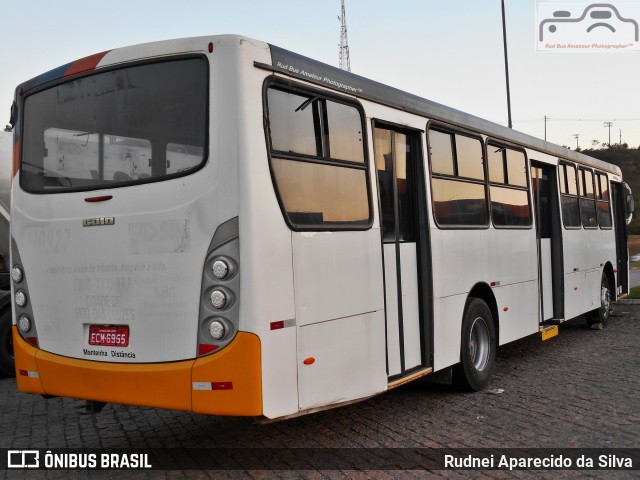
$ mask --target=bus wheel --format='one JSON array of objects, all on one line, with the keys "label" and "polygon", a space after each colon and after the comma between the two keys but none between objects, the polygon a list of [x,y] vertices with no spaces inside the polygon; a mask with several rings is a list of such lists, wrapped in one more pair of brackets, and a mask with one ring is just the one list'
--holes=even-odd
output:
[{"label": "bus wheel", "polygon": [[15,367],[13,346],[12,333],[12,319],[11,308],[6,308],[0,315],[0,373],[6,376],[15,377]]},{"label": "bus wheel", "polygon": [[608,278],[604,273],[602,276],[600,295],[601,304],[599,308],[587,313],[586,315],[586,319],[589,326],[594,329],[600,329],[607,324],[612,310],[611,297],[612,299]]},{"label": "bus wheel", "polygon": [[485,388],[489,383],[494,366],[496,353],[496,333],[494,323],[490,309],[483,300],[476,298],[471,298],[467,301],[462,326],[461,349],[460,356],[462,362],[454,367],[454,380],[457,385],[472,391],[479,391]]}]

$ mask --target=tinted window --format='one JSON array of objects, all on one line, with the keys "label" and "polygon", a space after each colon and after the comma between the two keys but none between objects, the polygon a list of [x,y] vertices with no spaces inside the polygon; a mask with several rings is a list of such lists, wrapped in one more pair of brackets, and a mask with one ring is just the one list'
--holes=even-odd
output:
[{"label": "tinted window", "polygon": [[380,129],[376,128],[374,131],[374,146],[376,169],[377,169],[380,200],[380,213],[382,224],[382,235],[384,241],[388,241],[395,240],[395,223],[394,200],[394,188],[392,140],[391,141],[392,134],[390,130]]},{"label": "tinted window", "polygon": [[363,225],[368,223],[369,211],[366,185],[365,170],[344,168],[328,165],[273,158],[272,165],[283,204],[292,224],[301,227],[326,223],[358,223]]},{"label": "tinted window", "polygon": [[580,206],[579,199],[577,195],[577,178],[575,166],[568,164],[560,164],[559,169],[561,173],[559,177],[561,194],[561,201],[562,217],[564,226],[570,228],[581,227],[580,212]]},{"label": "tinted window", "polygon": [[269,123],[271,136],[272,148],[277,151],[310,155],[319,155],[320,149],[320,133],[316,126],[318,114],[318,109],[312,97],[304,96],[294,93],[269,88],[268,92],[269,114]]},{"label": "tinted window", "polygon": [[606,174],[600,174],[596,173],[596,186],[597,190],[596,194],[597,200],[597,212],[598,222],[601,228],[607,229],[612,227],[612,219],[610,209],[608,179]]},{"label": "tinted window", "polygon": [[564,165],[565,169],[565,173],[568,190],[564,193],[571,195],[578,195],[577,185],[577,181],[576,168],[570,165]]},{"label": "tinted window", "polygon": [[304,229],[332,228],[366,228],[370,222],[370,212],[363,138],[362,117],[357,108],[320,96],[270,87],[267,91],[267,109],[269,117],[269,132],[271,136],[271,164],[275,185],[283,208],[283,212],[292,227]]},{"label": "tinted window", "polygon": [[413,191],[414,185],[413,172],[415,167],[411,164],[412,158],[411,146],[406,135],[399,133],[395,133],[396,184],[398,205],[399,241],[415,241],[414,202],[413,204],[414,195]]},{"label": "tinted window", "polygon": [[434,130],[429,130],[429,148],[431,156],[431,168],[433,173],[450,175],[454,175],[454,167],[453,154],[451,140],[451,135],[449,134]]},{"label": "tinted window", "polygon": [[[25,100],[24,131],[22,151],[21,184],[25,190],[41,193],[102,188],[135,183],[149,179],[160,179],[176,173],[191,171],[204,162],[207,125],[207,68],[205,60],[192,58],[129,67],[97,73],[60,84],[28,96]],[[170,168],[169,145],[180,145],[192,153],[181,161],[179,169]]]},{"label": "tinted window", "polygon": [[579,170],[580,200],[580,212],[583,226],[587,228],[596,228],[598,224],[597,220],[597,216],[595,196],[593,185],[593,173],[589,170],[581,169]]},{"label": "tinted window", "polygon": [[503,148],[492,145],[487,145],[487,149],[489,172],[489,178],[491,182],[501,183],[505,183],[504,167]]},{"label": "tinted window", "polygon": [[433,209],[436,221],[440,226],[484,226],[488,223],[485,186],[481,184],[441,178],[432,178]]},{"label": "tinted window", "polygon": [[479,139],[458,133],[451,133],[430,129],[428,137],[429,141],[432,181],[432,196],[434,216],[437,224],[442,227],[466,226],[479,227],[488,225],[486,190],[482,144]]},{"label": "tinted window", "polygon": [[482,145],[480,140],[462,135],[455,135],[456,150],[456,154],[458,169],[458,176],[482,180],[484,180],[484,167],[482,149]]},{"label": "tinted window", "polygon": [[563,195],[561,199],[562,209],[562,213],[563,223],[565,227],[580,227],[581,223],[580,220],[579,205],[579,201],[577,197],[572,197]]},{"label": "tinted window", "polygon": [[488,142],[487,147],[489,157],[491,208],[493,224],[497,227],[530,227],[532,223],[531,211],[528,191],[526,159],[524,153],[509,147]]},{"label": "tinted window", "polygon": [[523,187],[527,188],[527,174],[526,161],[524,153],[513,149],[506,149],[507,158],[507,162],[508,184],[511,185]]},{"label": "tinted window", "polygon": [[360,115],[357,109],[351,106],[335,102],[330,101],[326,103],[328,119],[330,152],[330,157],[336,159],[359,162],[364,162],[364,153],[362,139],[362,124]]},{"label": "tinted window", "polygon": [[598,201],[597,204],[598,222],[601,228],[607,229],[612,227],[612,221],[609,202],[604,202]]},{"label": "tinted window", "polygon": [[492,185],[490,190],[492,215],[493,221],[496,226],[517,227],[525,227],[531,225],[531,220],[529,206],[529,198],[527,190],[522,190],[496,186]]}]

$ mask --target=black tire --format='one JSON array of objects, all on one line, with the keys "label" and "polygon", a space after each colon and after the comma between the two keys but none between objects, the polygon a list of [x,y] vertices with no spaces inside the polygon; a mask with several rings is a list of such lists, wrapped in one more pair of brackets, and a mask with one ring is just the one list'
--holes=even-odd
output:
[{"label": "black tire", "polygon": [[589,327],[599,329],[607,325],[612,310],[611,299],[612,298],[611,289],[607,275],[603,273],[601,281],[601,285],[600,296],[601,304],[599,308],[587,313],[585,316]]},{"label": "black tire", "polygon": [[490,309],[483,300],[476,298],[468,298],[462,324],[461,348],[460,353],[461,363],[454,367],[454,380],[455,384],[467,390],[474,391],[480,391],[488,385],[494,368],[497,344],[495,324]]},{"label": "black tire", "polygon": [[15,368],[12,333],[12,319],[11,308],[7,306],[0,314],[0,374],[11,377],[15,377]]}]

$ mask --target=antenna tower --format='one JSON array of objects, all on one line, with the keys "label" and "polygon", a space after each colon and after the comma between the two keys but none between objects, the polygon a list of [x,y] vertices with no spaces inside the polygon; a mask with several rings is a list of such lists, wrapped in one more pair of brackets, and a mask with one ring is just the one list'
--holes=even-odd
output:
[{"label": "antenna tower", "polygon": [[337,18],[341,23],[341,31],[339,49],[339,67],[344,70],[351,71],[350,64],[350,59],[348,43],[347,32],[346,18],[345,9],[345,1],[341,0],[341,15]]}]

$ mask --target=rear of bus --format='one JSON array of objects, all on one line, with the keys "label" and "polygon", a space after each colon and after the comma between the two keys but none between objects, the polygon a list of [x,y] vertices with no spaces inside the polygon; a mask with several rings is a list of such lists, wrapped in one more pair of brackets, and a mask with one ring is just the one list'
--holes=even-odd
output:
[{"label": "rear of bus", "polygon": [[[239,298],[241,269],[239,239],[236,119],[239,83],[234,74],[236,42],[198,38],[130,47],[102,53],[65,65],[19,86],[16,91],[12,196],[12,287],[14,318],[13,334],[18,386],[21,392],[229,415],[261,415],[260,337],[240,328]],[[224,44],[235,45],[226,54]]]}]

